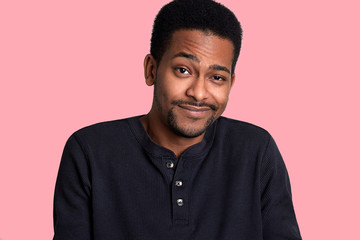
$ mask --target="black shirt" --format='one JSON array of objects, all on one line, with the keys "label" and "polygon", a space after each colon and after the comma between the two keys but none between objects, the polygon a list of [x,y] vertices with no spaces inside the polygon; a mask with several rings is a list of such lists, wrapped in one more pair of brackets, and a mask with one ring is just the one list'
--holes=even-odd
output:
[{"label": "black shirt", "polygon": [[301,239],[292,203],[290,185],[285,165],[274,141],[267,131],[250,124],[221,117],[207,130],[203,141],[189,148],[177,159],[173,152],[153,142],[145,131],[138,117],[102,123],[81,129],[70,137],[65,147],[60,166],[55,190],[54,205],[54,239],[132,240],[220,240]]}]

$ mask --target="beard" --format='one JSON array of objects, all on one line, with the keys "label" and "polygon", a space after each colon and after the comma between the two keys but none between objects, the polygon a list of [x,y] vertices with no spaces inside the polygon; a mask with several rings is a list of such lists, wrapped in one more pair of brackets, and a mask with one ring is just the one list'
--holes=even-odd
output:
[{"label": "beard", "polygon": [[[174,113],[173,108],[168,112],[167,119],[167,123],[171,130],[176,134],[183,137],[188,138],[194,138],[199,136],[203,134],[207,129],[215,120],[215,113],[212,114],[206,121],[204,125],[200,128],[196,128],[188,127],[189,128],[181,127],[178,123],[179,121]],[[196,121],[195,118],[194,121]]]},{"label": "beard", "polygon": [[[200,102],[195,102],[180,100],[175,100],[171,102],[172,106],[168,112],[166,116],[166,123],[171,130],[177,135],[187,138],[194,138],[202,135],[215,120],[215,116],[218,109],[216,105]],[[184,126],[181,126],[180,121],[174,112],[174,108],[179,104],[183,104],[188,105],[200,107],[205,106],[210,108],[212,112],[211,116],[209,117],[201,127],[197,127],[191,126],[191,122],[188,127]],[[154,93],[154,98],[157,110],[161,115],[164,114],[162,105],[158,97],[158,91],[157,86],[155,86]],[[200,119],[193,118],[195,119],[188,119],[196,124],[196,121],[200,121]]]},{"label": "beard", "polygon": [[[207,129],[215,120],[215,114],[217,109],[218,108],[214,105],[203,103],[190,102],[181,100],[175,100],[170,103],[174,106],[169,110],[169,111],[167,115],[167,123],[171,130],[176,134],[183,137],[190,138],[194,138],[199,136],[203,134]],[[202,106],[206,106],[210,108],[212,112],[211,116],[207,119],[203,126],[199,128],[192,127],[192,126],[188,127],[184,127],[180,126],[179,121],[181,120],[178,120],[176,115],[174,112],[174,108],[179,104],[196,106],[200,107]],[[193,118],[195,119],[189,119],[195,122],[199,120],[200,119]]]}]

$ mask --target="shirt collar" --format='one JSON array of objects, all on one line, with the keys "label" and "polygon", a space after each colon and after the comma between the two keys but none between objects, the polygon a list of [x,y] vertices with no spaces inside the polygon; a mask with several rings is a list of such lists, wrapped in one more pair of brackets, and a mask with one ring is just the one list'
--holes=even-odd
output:
[{"label": "shirt collar", "polygon": [[[155,157],[173,157],[176,155],[172,151],[154,142],[150,137],[144,128],[140,120],[143,115],[130,118],[128,120],[130,128],[135,136],[139,143],[147,153]],[[210,149],[213,143],[215,135],[218,119],[206,130],[204,137],[202,141],[192,146],[185,150],[185,152],[180,156],[183,158],[194,158],[199,157],[206,156]]]}]

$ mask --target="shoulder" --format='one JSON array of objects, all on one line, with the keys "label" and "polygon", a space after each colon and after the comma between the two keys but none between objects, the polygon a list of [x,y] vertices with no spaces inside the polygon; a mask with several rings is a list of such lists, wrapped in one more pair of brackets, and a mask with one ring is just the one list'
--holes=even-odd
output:
[{"label": "shoulder", "polygon": [[102,122],[87,126],[80,129],[73,133],[71,137],[75,138],[80,142],[106,143],[111,141],[118,140],[120,136],[123,139],[129,136],[130,134],[129,121],[137,117],[131,117],[133,118],[128,118],[109,121]]},{"label": "shoulder", "polygon": [[271,137],[268,131],[263,128],[250,123],[238,120],[228,118],[224,117],[220,117],[218,120],[217,127],[217,132],[220,132],[220,134],[226,136],[230,136],[247,139],[252,139],[263,140],[268,141]]},{"label": "shoulder", "polygon": [[238,134],[255,135],[261,137],[269,137],[270,133],[263,128],[250,123],[225,117],[220,117],[218,120],[218,124],[217,128],[222,131],[227,133]]}]

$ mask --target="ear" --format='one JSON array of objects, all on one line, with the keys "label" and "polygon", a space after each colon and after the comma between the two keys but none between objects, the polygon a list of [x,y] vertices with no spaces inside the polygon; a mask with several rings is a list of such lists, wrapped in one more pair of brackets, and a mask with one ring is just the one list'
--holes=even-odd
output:
[{"label": "ear", "polygon": [[148,86],[152,86],[154,84],[156,77],[157,64],[155,59],[154,58],[151,54],[147,54],[145,57],[144,62],[144,73],[145,81]]},{"label": "ear", "polygon": [[235,81],[235,73],[233,73],[231,77],[230,90],[233,86]]}]

